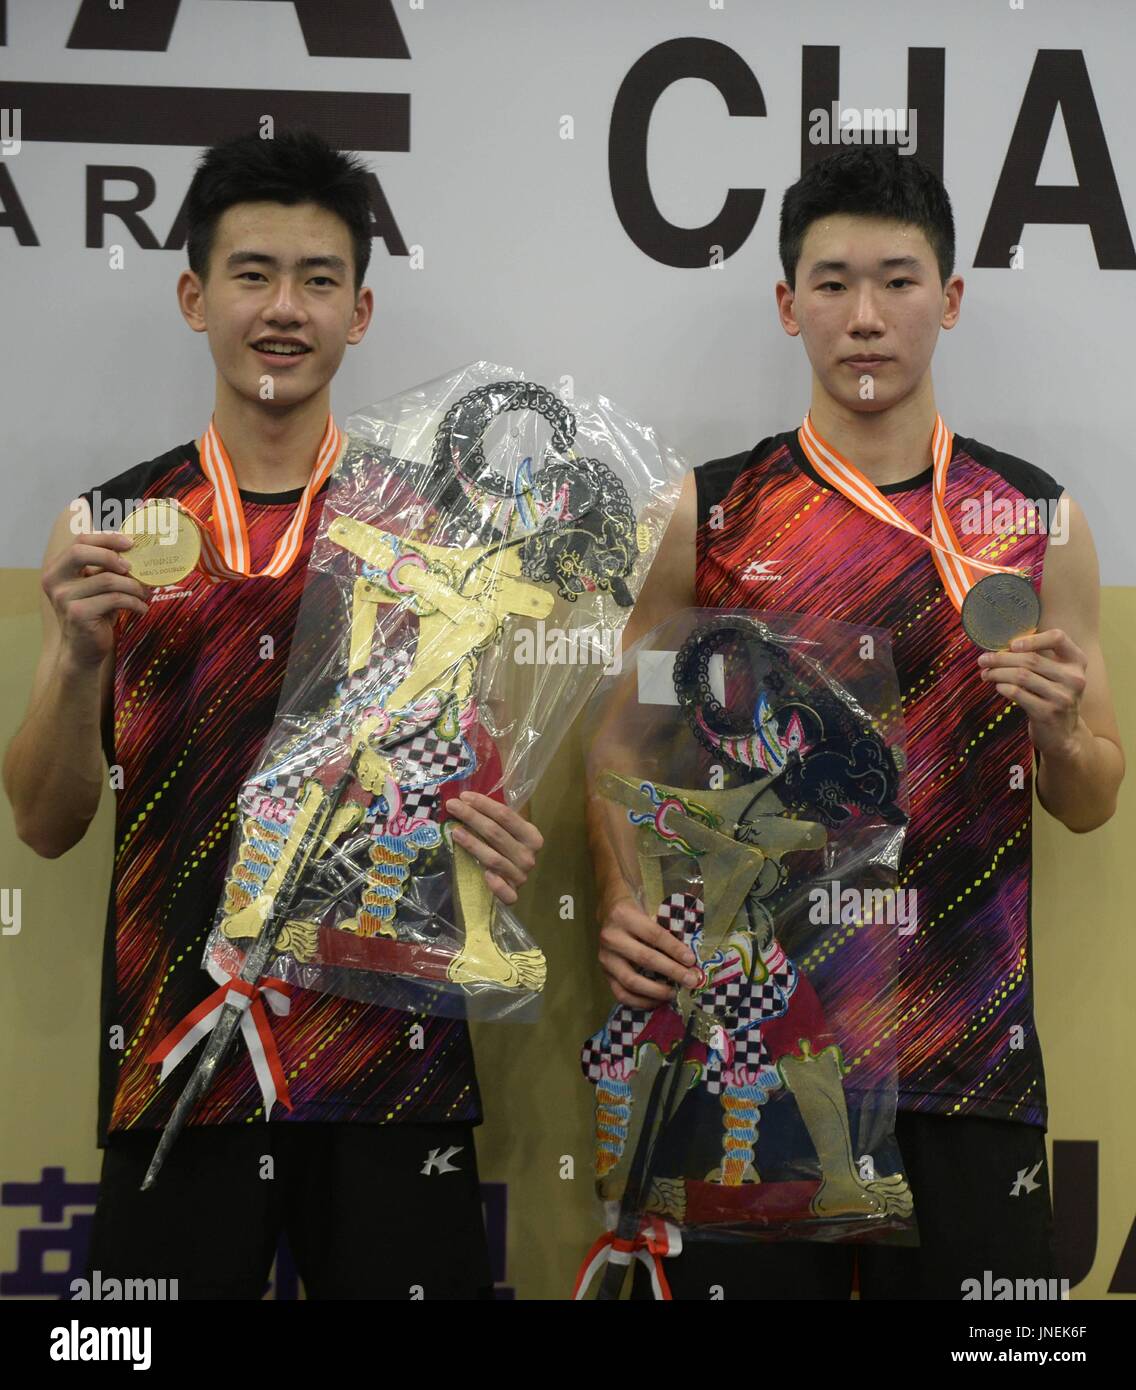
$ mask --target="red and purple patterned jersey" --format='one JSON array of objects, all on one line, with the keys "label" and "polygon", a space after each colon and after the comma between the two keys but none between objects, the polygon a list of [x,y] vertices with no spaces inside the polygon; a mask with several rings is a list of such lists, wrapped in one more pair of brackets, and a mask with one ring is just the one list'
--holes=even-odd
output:
[{"label": "red and purple patterned jersey", "polygon": [[[153,1047],[216,987],[202,968],[203,950],[221,897],[238,811],[237,797],[270,730],[288,659],[310,551],[323,509],[326,485],[313,500],[299,556],[285,576],[213,583],[198,569],[181,582],[152,591],[147,614],[120,614],[116,630],[113,727],[104,731],[104,748],[117,790],[114,869],[104,945],[99,1143],[110,1130],[163,1127],[193,1064],[187,1061],[159,1087],[159,1067],[146,1061]],[[297,990],[288,1016],[270,1018],[294,1109],[274,1108],[274,1121],[480,1121],[480,1101],[465,1021],[422,1016],[321,994]],[[209,516],[212,493],[192,442],[121,474],[86,495],[99,530],[107,503],[129,507],[148,497],[176,497],[196,516]],[[264,1118],[261,1096],[247,1051],[239,1041],[189,1123],[242,1123]],[[241,491],[254,573],[268,562],[303,490],[269,494]],[[122,1047],[113,1046],[115,1024],[121,1029]]]},{"label": "red and purple patterned jersey", "polygon": [[[696,600],[699,606],[805,613],[890,630],[906,728],[910,813],[897,886],[916,890],[916,930],[899,938],[899,996],[897,1010],[900,1109],[1046,1123],[1045,1081],[1033,1013],[1030,918],[1033,749],[1025,713],[979,678],[978,649],[965,634],[925,543],[874,518],[825,484],[806,461],[794,431],[764,440],[750,452],[708,463],[696,470],[698,501]],[[1024,570],[1039,591],[1048,536],[1044,519],[1052,516],[1062,489],[1047,473],[1027,463],[956,434],[948,476],[946,507],[966,554]],[[931,532],[931,466],[917,476],[879,489],[926,536]]]}]

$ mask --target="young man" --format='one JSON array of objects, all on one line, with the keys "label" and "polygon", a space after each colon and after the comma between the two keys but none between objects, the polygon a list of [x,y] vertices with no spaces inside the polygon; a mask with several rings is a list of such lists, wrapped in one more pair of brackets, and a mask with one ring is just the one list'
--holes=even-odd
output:
[{"label": "young man", "polygon": [[[932,534],[932,441],[937,419],[930,362],[939,331],[958,322],[964,282],[954,272],[953,216],[942,184],[918,162],[882,147],[837,153],[810,169],[784,196],[779,244],[785,274],[776,291],[781,326],[802,341],[813,371],[808,431],[791,430],[693,471],[624,637],[629,645],[675,610],[694,605],[811,613],[890,630],[906,723],[910,809],[899,884],[918,889],[918,929],[899,946],[899,1143],[912,1189],[921,1242],[918,1248],[859,1247],[859,1285],[862,1298],[960,1298],[965,1278],[1053,1278],[1042,1061],[1033,1019],[1030,932],[1030,823],[1034,753],[1040,802],[1072,831],[1091,831],[1113,815],[1124,759],[1098,638],[1099,578],[1093,542],[1082,509],[1040,468],[955,433],[947,476],[946,509],[966,554],[1028,571],[1042,608],[1037,632],[986,654],[967,637],[926,542],[864,508],[827,479],[824,454],[848,460],[923,537]],[[665,1265],[675,1297],[708,1299],[715,1284],[730,1298],[848,1298],[858,1255],[852,1245],[693,1244]],[[588,818],[601,893],[599,957],[617,1001],[649,1008],[696,978],[692,953],[641,909],[603,837],[604,807],[593,801]],[[1064,524],[1061,537],[1039,525],[1012,536],[974,535],[963,522],[988,495],[999,515],[1037,503]]]},{"label": "young man", "polygon": [[[363,283],[372,245],[367,169],[310,134],[239,139],[207,151],[194,176],[188,202],[188,269],[177,281],[178,305],[191,330],[207,334],[217,374],[213,416],[202,436],[104,482],[84,502],[173,497],[208,524],[224,550],[219,514],[227,494],[248,544],[223,551],[238,577],[215,585],[198,569],[176,584],[150,591],[126,572],[127,537],[109,529],[76,536],[74,504],[55,522],[43,564],[44,643],[26,719],[7,750],[3,774],[21,838],[44,857],[60,856],[82,837],[95,813],[108,764],[119,771],[115,867],[105,941],[99,1135],[105,1154],[89,1263],[104,1278],[177,1278],[180,1298],[260,1298],[282,1229],[310,1297],[475,1297],[491,1287],[473,1140],[481,1106],[466,1025],[302,991],[271,1025],[293,1105],[266,1122],[250,1058],[239,1039],[148,1192],[138,1190],[157,1139],[193,1065],[183,1065],[163,1086],[148,1054],[214,987],[200,963],[224,883],[240,789],[271,726],[331,465],[342,443],[330,414],[330,385],[347,345],[361,342],[372,318],[373,296]],[[454,835],[484,866],[488,887],[509,904],[533,866],[542,837],[524,818],[485,796],[469,792],[445,806],[465,826]]]}]

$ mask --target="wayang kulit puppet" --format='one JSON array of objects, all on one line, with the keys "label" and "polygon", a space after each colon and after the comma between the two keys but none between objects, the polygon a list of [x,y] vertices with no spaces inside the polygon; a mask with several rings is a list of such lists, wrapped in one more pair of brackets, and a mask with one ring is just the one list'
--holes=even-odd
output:
[{"label": "wayang kulit puppet", "polygon": [[584,1298],[600,1270],[599,1297],[616,1297],[632,1258],[648,1265],[658,1297],[668,1296],[662,1258],[687,1240],[711,1237],[843,1239],[907,1227],[913,1204],[894,1141],[896,929],[893,896],[905,819],[902,734],[897,687],[884,633],[866,636],[835,622],[794,615],[688,610],[648,635],[594,698],[589,721],[597,730],[588,768],[591,785],[606,804],[621,865],[644,909],[695,953],[699,982],[652,1009],[619,1003],[581,1051],[582,1070],[595,1087],[595,1162],[598,1192],[607,1205],[610,1229],[588,1252],[575,1293]]},{"label": "wayang kulit puppet", "polygon": [[147,1185],[240,1026],[252,1056],[268,1112],[288,1095],[263,1004],[282,1010],[296,986],[421,1012],[478,1017],[501,1017],[536,999],[546,980],[545,956],[514,915],[492,896],[477,860],[450,839],[442,801],[466,787],[520,805],[527,800],[563,733],[602,675],[676,501],[684,466],[647,428],[624,417],[605,400],[567,404],[548,389],[487,364],[479,364],[350,417],[348,447],[329,484],[273,729],[241,794],[233,854],[204,963],[219,989],[156,1054],[166,1076],[204,1033],[210,1038],[155,1155]]}]

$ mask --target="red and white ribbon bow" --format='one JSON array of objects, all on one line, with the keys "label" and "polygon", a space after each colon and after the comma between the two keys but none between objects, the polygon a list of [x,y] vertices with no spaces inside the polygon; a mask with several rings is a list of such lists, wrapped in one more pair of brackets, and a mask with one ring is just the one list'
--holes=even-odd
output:
[{"label": "red and white ribbon bow", "polygon": [[265,1120],[269,1118],[274,1102],[279,1101],[288,1111],[293,1108],[279,1055],[264,1006],[264,999],[277,1017],[289,1013],[294,987],[281,979],[265,976],[254,986],[228,974],[212,957],[206,963],[206,970],[219,987],[189,1012],[148,1056],[148,1063],[162,1063],[160,1083],[217,1024],[225,1003],[231,1003],[242,1009],[240,1028],[247,1045],[264,1102]]},{"label": "red and white ribbon bow", "polygon": [[593,1245],[585,1257],[577,1276],[572,1297],[578,1302],[586,1297],[592,1281],[608,1262],[627,1266],[633,1258],[642,1261],[650,1275],[655,1300],[672,1301],[671,1291],[662,1266],[663,1257],[680,1254],[682,1246],[681,1234],[677,1227],[657,1216],[643,1216],[638,1234],[632,1241],[621,1240],[609,1229]]}]

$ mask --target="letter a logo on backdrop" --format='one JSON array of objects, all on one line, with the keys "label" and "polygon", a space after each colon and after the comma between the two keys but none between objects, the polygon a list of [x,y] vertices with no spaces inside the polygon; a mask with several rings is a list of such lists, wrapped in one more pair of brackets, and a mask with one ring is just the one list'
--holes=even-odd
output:
[{"label": "letter a logo on backdrop", "polygon": [[[128,84],[0,81],[0,110],[19,113],[20,141],[204,147],[236,134],[257,130],[266,112],[280,129],[302,125],[315,130],[341,149],[409,152],[410,97],[404,93],[145,86]],[[273,0],[293,7],[309,56],[406,59],[411,57],[391,0]],[[135,166],[92,165],[87,168],[86,247],[104,247],[103,222],[111,213],[121,219],[138,245],[146,249],[182,250],[185,243],[184,208],[180,209],[167,236],[160,240],[140,214],[153,202],[157,188],[152,172]],[[182,0],[147,0],[114,8],[104,0],[80,0],[65,48],[95,51],[167,52]],[[0,229],[10,228],[20,246],[39,246],[34,223],[19,194],[10,158],[0,162]],[[390,255],[407,256],[407,247],[377,177],[371,176],[373,235],[384,242]],[[112,180],[132,182],[135,191],[126,198],[110,199],[105,186]],[[8,44],[6,0],[0,0],[0,47]],[[231,6],[255,0],[226,0]]]}]

